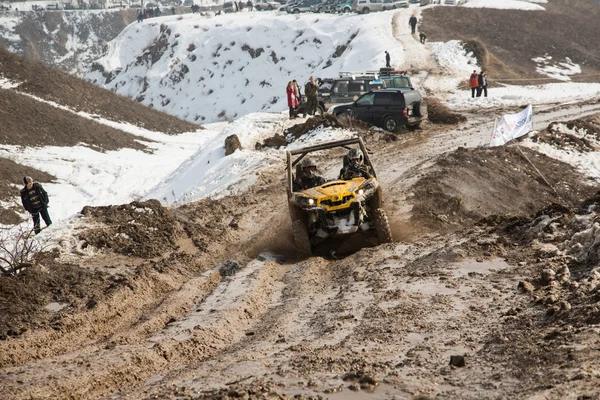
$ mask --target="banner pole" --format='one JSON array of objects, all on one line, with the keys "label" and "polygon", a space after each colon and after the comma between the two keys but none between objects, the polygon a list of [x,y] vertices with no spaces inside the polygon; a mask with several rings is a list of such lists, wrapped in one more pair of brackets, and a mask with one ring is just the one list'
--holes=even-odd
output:
[{"label": "banner pole", "polygon": [[517,147],[521,154],[529,163],[540,176],[543,180],[552,190],[557,196],[560,201],[564,202],[564,201],[560,195],[556,190],[549,182],[545,177],[525,154],[522,150],[520,146],[517,144],[514,145]]}]

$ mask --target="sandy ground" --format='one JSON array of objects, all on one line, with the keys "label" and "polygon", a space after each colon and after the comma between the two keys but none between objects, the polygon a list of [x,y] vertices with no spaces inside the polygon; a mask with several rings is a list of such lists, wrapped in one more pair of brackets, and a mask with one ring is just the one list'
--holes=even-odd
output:
[{"label": "sandy ground", "polygon": [[[4,398],[217,399],[241,398],[252,399],[308,398],[339,399],[486,398],[594,399],[599,397],[598,326],[600,314],[596,307],[599,256],[596,187],[585,181],[578,172],[557,161],[537,156],[535,163],[557,190],[549,190],[514,148],[493,150],[477,148],[488,141],[494,114],[500,110],[468,115],[468,122],[458,126],[431,125],[388,142],[389,136],[374,132],[365,136],[380,178],[397,242],[360,250],[341,258],[321,257],[299,260],[294,257],[284,186],[284,169],[265,172],[247,193],[216,202],[208,200],[168,210],[153,202],[87,209],[77,237],[61,242],[59,250],[29,273],[44,277],[86,271],[90,286],[81,286],[69,302],[47,304],[46,310],[0,340],[0,390]],[[514,205],[510,213],[489,201],[490,188],[485,185],[460,185],[465,173],[475,182],[493,171],[493,157],[500,157],[523,173],[518,183],[505,181],[500,189]],[[534,128],[543,130],[551,121],[570,120],[599,112],[599,103],[555,106],[537,110]],[[333,159],[319,159],[323,175],[334,174],[340,165]],[[131,215],[139,215],[132,226]]]}]

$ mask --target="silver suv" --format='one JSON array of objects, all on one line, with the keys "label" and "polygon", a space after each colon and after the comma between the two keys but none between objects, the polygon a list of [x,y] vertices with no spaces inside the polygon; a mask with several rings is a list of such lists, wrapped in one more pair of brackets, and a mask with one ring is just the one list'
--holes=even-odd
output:
[{"label": "silver suv", "polygon": [[376,11],[383,11],[383,0],[359,0],[354,2],[352,6],[353,11],[358,13],[365,14]]},{"label": "silver suv", "polygon": [[408,8],[409,4],[408,0],[383,0],[383,6],[382,8],[384,11],[389,10],[400,8]]}]

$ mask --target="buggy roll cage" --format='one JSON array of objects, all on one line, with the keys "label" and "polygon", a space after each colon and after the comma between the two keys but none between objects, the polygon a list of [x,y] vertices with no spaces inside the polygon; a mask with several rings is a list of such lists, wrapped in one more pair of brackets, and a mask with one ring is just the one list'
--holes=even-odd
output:
[{"label": "buggy roll cage", "polygon": [[[288,199],[291,198],[293,191],[293,167],[297,165],[307,154],[317,151],[340,147],[350,150],[352,145],[358,144],[361,151],[362,151],[364,158],[364,163],[370,167],[372,176],[376,178],[376,173],[368,154],[367,149],[361,137],[356,137],[354,138],[330,142],[306,147],[299,149],[286,151],[287,168],[287,187]],[[294,161],[292,159],[294,155],[299,155]]]}]

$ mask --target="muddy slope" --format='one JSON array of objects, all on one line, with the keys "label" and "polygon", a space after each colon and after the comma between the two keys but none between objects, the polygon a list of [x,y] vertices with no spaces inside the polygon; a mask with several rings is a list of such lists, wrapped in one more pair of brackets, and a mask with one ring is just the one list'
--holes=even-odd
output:
[{"label": "muddy slope", "polygon": [[[500,10],[486,8],[436,7],[423,11],[420,29],[428,35],[428,41],[446,41],[454,39],[465,41],[477,41],[485,50],[479,52],[481,66],[489,71],[490,82],[510,79],[502,83],[519,84],[532,84],[531,79],[536,79],[535,83],[545,83],[551,80],[536,80],[544,77],[536,73],[536,64],[531,58],[549,55],[557,62],[564,62],[566,57],[582,67],[581,77],[572,77],[574,81],[587,82],[600,82],[600,55],[595,50],[600,32],[600,28],[596,22],[598,14],[598,3],[584,0],[552,0],[544,5],[546,11]],[[518,79],[531,78],[526,80]]]},{"label": "muddy slope", "polygon": [[[559,256],[564,241],[579,237],[593,226],[595,197],[586,195],[592,190],[580,182],[578,173],[529,150],[524,150],[553,183],[569,182],[568,206],[544,207],[555,198],[512,147],[501,149],[458,149],[428,164],[418,163],[424,190],[415,194],[423,204],[435,204],[443,196],[463,198],[463,209],[488,217],[478,224],[464,213],[451,220],[453,234],[441,223],[409,241],[363,249],[341,260],[316,257],[298,261],[293,255],[282,170],[264,171],[249,192],[217,201],[207,200],[166,211],[155,201],[118,206],[85,208],[74,236],[61,237],[58,251],[39,260],[36,267],[14,278],[6,278],[1,300],[4,313],[0,344],[0,389],[12,398],[55,397],[95,398],[117,394],[123,398],[293,398],[345,398],[355,391],[371,392],[374,399],[423,395],[432,398],[493,398],[525,392],[543,394],[550,390],[547,378],[529,379],[545,346],[529,339],[544,337],[556,327],[542,318],[554,307],[559,314],[564,295],[554,283],[553,299],[538,278],[542,267],[556,270],[566,262],[572,272],[568,283],[590,277],[591,265],[598,262],[592,247],[574,245],[569,256],[555,263],[549,257]],[[373,160],[385,171],[403,167],[403,157],[415,157],[418,145],[430,150],[431,140],[446,131],[408,133],[389,143],[376,133],[366,133]],[[517,176],[493,181],[510,193],[518,180],[520,217],[490,201],[484,183],[508,165]],[[384,179],[387,199],[399,195],[407,183],[388,184],[397,174]],[[569,381],[569,389],[580,395],[588,393],[589,374],[577,382]],[[11,296],[38,291],[36,301],[17,301],[13,311]],[[551,364],[553,380],[570,376],[572,370],[561,372],[562,363]],[[591,306],[592,297],[583,296],[581,302],[569,301],[572,310]],[[450,356],[466,356],[465,367],[449,367]],[[519,280],[531,283],[530,294],[519,294]],[[456,177],[469,176],[472,186],[458,184]],[[580,321],[577,329],[588,332],[589,322]],[[383,166],[388,157],[401,159]],[[547,245],[553,243],[559,252],[552,252]],[[557,230],[553,220],[566,226]],[[534,319],[520,323],[521,316]],[[524,359],[520,351],[530,351]]]},{"label": "muddy slope", "polygon": [[582,179],[579,172],[569,165],[518,145],[511,145],[484,149],[479,148],[473,149],[460,148],[455,151],[440,157],[424,176],[416,182],[412,189],[414,194],[410,201],[413,205],[412,218],[415,223],[424,224],[437,230],[441,227],[464,227],[490,215],[529,215],[552,203],[562,204],[566,207],[573,207],[597,191],[597,187]]}]

